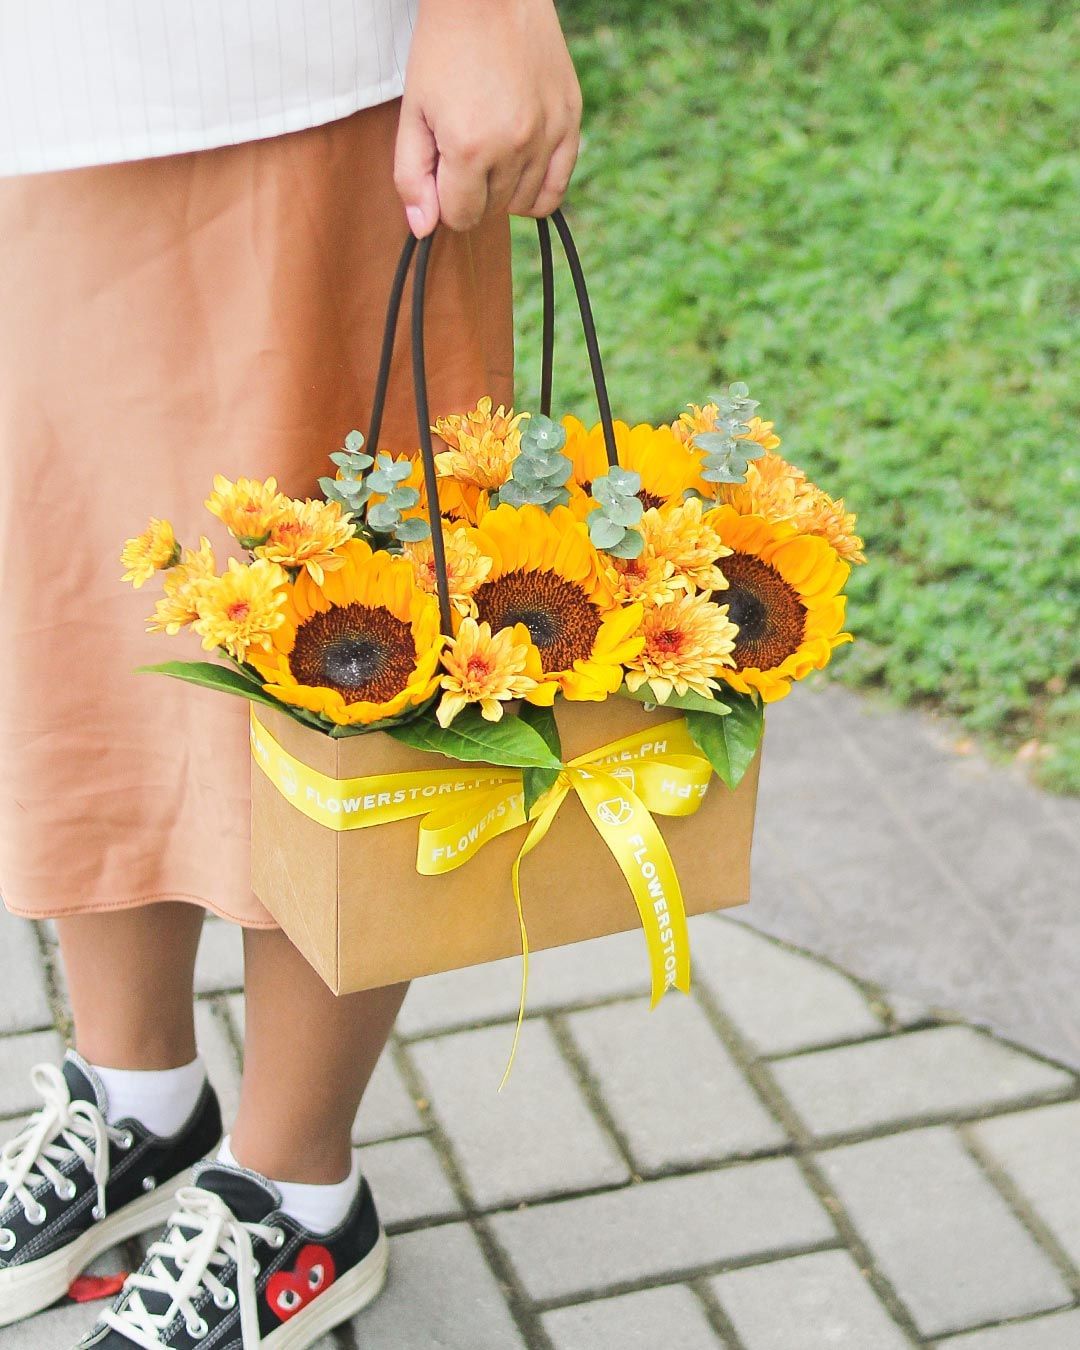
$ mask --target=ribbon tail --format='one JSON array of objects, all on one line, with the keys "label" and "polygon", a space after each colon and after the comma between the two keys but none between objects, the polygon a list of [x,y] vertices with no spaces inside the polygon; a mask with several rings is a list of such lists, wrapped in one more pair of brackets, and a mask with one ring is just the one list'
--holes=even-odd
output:
[{"label": "ribbon tail", "polygon": [[518,1014],[509,1058],[498,1091],[502,1091],[509,1080],[519,1046],[526,1006],[530,956],[527,930],[520,887],[520,870],[522,861],[546,836],[555,817],[567,794],[568,788],[554,791],[545,808],[534,822],[514,861],[512,869],[512,885],[519,923],[522,954],[522,975]]}]

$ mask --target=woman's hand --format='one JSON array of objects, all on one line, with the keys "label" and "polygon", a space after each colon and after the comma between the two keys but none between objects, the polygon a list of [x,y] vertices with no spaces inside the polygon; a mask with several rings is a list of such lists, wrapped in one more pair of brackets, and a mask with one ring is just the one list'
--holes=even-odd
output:
[{"label": "woman's hand", "polygon": [[412,230],[420,238],[430,233],[440,221],[456,231],[472,228],[490,211],[544,217],[562,203],[578,154],[581,105],[579,85],[552,0],[422,0],[407,70],[395,159],[395,182]]}]

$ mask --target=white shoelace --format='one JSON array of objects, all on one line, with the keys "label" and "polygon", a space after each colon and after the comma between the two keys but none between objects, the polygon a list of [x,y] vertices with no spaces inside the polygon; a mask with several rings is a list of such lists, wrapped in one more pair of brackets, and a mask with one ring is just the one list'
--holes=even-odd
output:
[{"label": "white shoelace", "polygon": [[[282,1229],[238,1220],[220,1196],[197,1187],[186,1187],[177,1192],[177,1206],[164,1239],[149,1246],[143,1270],[130,1276],[125,1287],[130,1294],[122,1310],[105,1312],[103,1322],[146,1350],[161,1350],[167,1343],[160,1336],[179,1313],[183,1316],[188,1334],[199,1341],[209,1329],[194,1305],[202,1293],[210,1293],[219,1309],[233,1308],[239,1298],[243,1350],[259,1350],[261,1343],[255,1294],[258,1267],[253,1256],[252,1237],[257,1237],[278,1248],[286,1238]],[[165,1295],[169,1302],[161,1313],[150,1312],[142,1298],[142,1291]],[[236,1294],[220,1278],[217,1272],[234,1262],[236,1267]],[[166,1261],[176,1269],[174,1276]]]},{"label": "white shoelace", "polygon": [[30,1191],[46,1179],[60,1198],[71,1199],[75,1193],[75,1184],[58,1169],[75,1154],[94,1177],[97,1190],[96,1217],[103,1218],[106,1212],[105,1189],[110,1173],[109,1141],[130,1145],[128,1132],[109,1127],[95,1103],[71,1099],[68,1085],[59,1069],[48,1063],[33,1067],[31,1079],[44,1104],[0,1151],[0,1212],[16,1199],[30,1223],[41,1223],[46,1213]]}]

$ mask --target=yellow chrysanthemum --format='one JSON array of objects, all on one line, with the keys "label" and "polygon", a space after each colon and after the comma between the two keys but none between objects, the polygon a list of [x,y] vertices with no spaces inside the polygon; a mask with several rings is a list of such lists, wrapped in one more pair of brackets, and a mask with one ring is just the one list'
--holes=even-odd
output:
[{"label": "yellow chrysanthemum", "polygon": [[[615,421],[614,428],[620,466],[641,474],[641,488],[638,495],[646,508],[658,507],[672,500],[681,500],[684,492],[696,482],[699,472],[699,457],[678,440],[670,428],[639,424],[632,427],[622,421]],[[607,471],[608,461],[602,426],[598,424],[590,429],[574,417],[568,416],[561,420],[567,434],[565,452],[573,464],[573,481],[586,493],[590,492],[593,480]]]},{"label": "yellow chrysanthemum", "polygon": [[789,694],[791,683],[826,665],[835,646],[851,640],[851,635],[842,631],[846,599],[839,594],[850,573],[850,567],[822,537],[797,533],[792,523],[771,521],[760,515],[741,515],[731,506],[721,506],[705,517],[732,552],[721,563],[729,586],[721,595],[729,619],[739,627],[733,653],[734,669],[722,671],[722,679],[741,692],[757,691],[766,703]]},{"label": "yellow chrysanthemum", "polygon": [[856,515],[846,511],[843,499],[833,499],[823,490],[812,484],[807,484],[806,489],[799,496],[794,520],[801,532],[819,536],[831,544],[841,558],[850,563],[859,564],[866,562],[863,539],[855,533]]},{"label": "yellow chrysanthemum", "polygon": [[636,558],[630,559],[602,555],[605,576],[617,601],[621,603],[639,602],[646,607],[655,607],[671,601],[685,588],[681,578],[677,577],[672,561],[656,556],[646,547]]},{"label": "yellow chrysanthemum", "polygon": [[681,695],[689,690],[705,697],[712,697],[717,686],[715,677],[733,663],[732,653],[738,630],[728,617],[727,608],[713,603],[708,595],[680,595],[669,603],[645,613],[641,628],[644,644],[641,653],[629,663],[626,678],[627,687],[634,692],[647,682],[657,703],[665,703],[673,691]]},{"label": "yellow chrysanthemum", "polygon": [[306,570],[285,588],[284,621],[274,634],[269,655],[252,655],[251,663],[265,679],[265,691],[286,703],[316,712],[340,725],[370,724],[425,702],[438,690],[441,646],[437,600],[418,589],[409,560],[371,549],[364,541],[353,539],[341,546],[342,567],[326,574],[320,586]]},{"label": "yellow chrysanthemum", "polygon": [[147,621],[147,632],[162,632],[174,637],[182,629],[193,624],[199,616],[198,603],[207,582],[216,579],[217,565],[213,549],[209,540],[203,535],[198,550],[185,549],[181,561],[167,572],[163,582],[164,595],[156,604],[154,613]]},{"label": "yellow chrysanthemum", "polygon": [[531,702],[550,705],[559,691],[569,699],[600,700],[617,691],[622,682],[622,665],[640,651],[644,639],[635,635],[643,614],[641,605],[618,606],[586,528],[567,507],[557,507],[549,514],[535,505],[516,509],[505,504],[488,513],[472,533],[482,552],[493,560],[490,576],[474,593],[478,618],[495,632],[524,623],[539,653],[542,671],[539,685],[526,696]]},{"label": "yellow chrysanthemum", "polygon": [[[474,593],[491,571],[491,560],[482,554],[466,526],[460,526],[444,531],[443,535],[451,604],[459,615],[475,617]],[[412,564],[417,584],[427,593],[437,595],[433,543],[429,538],[406,546],[405,555]]]},{"label": "yellow chrysanthemum", "polygon": [[504,712],[504,702],[525,697],[536,688],[542,676],[539,652],[532,642],[529,630],[522,624],[504,628],[494,635],[489,624],[465,617],[455,638],[444,650],[442,660],[446,672],[441,679],[443,694],[437,712],[437,719],[443,727],[447,727],[468,703],[478,703],[483,717],[490,721],[500,721]]},{"label": "yellow chrysanthemum", "polygon": [[318,585],[323,583],[325,571],[333,571],[344,565],[338,549],[355,534],[352,522],[342,516],[342,508],[337,501],[312,500],[300,501],[286,498],[271,522],[268,539],[254,549],[255,554],[290,569],[304,568]]},{"label": "yellow chrysanthemum", "polygon": [[261,558],[248,565],[230,558],[227,571],[220,576],[202,582],[197,600],[198,616],[192,627],[203,639],[203,647],[209,651],[223,646],[239,663],[248,660],[255,651],[269,652],[272,647],[272,635],[284,624],[285,589],[288,574],[276,564]]},{"label": "yellow chrysanthemum", "polygon": [[290,499],[278,492],[276,478],[270,477],[264,481],[241,478],[234,483],[220,474],[214,477],[214,490],[205,503],[206,509],[219,518],[244,549],[253,549],[268,538],[273,521]]},{"label": "yellow chrysanthemum", "polygon": [[180,551],[171,522],[152,517],[147,527],[140,535],[126,540],[121,553],[121,563],[127,569],[122,578],[138,589],[157,572],[175,566],[180,557]]},{"label": "yellow chrysanthemum", "polygon": [[646,510],[638,527],[645,540],[645,554],[670,562],[675,589],[687,591],[696,590],[716,591],[726,585],[723,572],[716,562],[728,552],[718,534],[708,523],[708,507],[698,498],[690,498],[683,502],[675,502],[665,507]]},{"label": "yellow chrysanthemum", "polygon": [[[690,411],[682,413],[672,426],[673,432],[682,443],[689,444],[697,434],[716,430],[718,407],[714,402],[702,406],[689,404]],[[747,422],[748,432],[741,439],[752,440],[767,450],[773,450],[781,444],[781,439],[773,433],[774,423],[754,416]]]},{"label": "yellow chrysanthemum", "polygon": [[432,430],[447,444],[447,450],[436,455],[436,467],[440,478],[448,480],[445,491],[440,486],[440,504],[444,512],[452,517],[475,522],[477,504],[481,494],[502,487],[509,479],[513,463],[520,451],[521,423],[528,414],[509,411],[502,404],[493,412],[491,397],[484,397],[470,412],[438,418]]}]

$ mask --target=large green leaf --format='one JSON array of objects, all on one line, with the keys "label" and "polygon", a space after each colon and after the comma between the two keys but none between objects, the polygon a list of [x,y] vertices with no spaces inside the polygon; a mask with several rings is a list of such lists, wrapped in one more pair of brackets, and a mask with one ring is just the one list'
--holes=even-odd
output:
[{"label": "large green leaf", "polygon": [[324,732],[329,732],[330,728],[313,714],[285,704],[268,694],[248,675],[211,662],[172,661],[138,668],[136,673],[159,673],[219,692],[236,695],[257,703],[273,707],[305,725]]},{"label": "large green leaf", "polygon": [[[673,691],[663,704],[658,704],[654,695],[647,685],[643,685],[635,692],[631,692],[625,684],[618,690],[619,694],[639,702],[662,708],[676,708],[688,711],[697,711],[713,716],[726,716],[731,709],[728,703],[715,699],[708,699],[692,691],[682,695]],[[725,699],[732,697],[725,691]]]},{"label": "large green leaf", "polygon": [[[537,732],[543,739],[548,748],[561,762],[562,756],[561,740],[553,708],[522,703],[518,717]],[[559,769],[554,767],[540,768],[527,768],[523,770],[524,806],[527,816],[532,807],[555,783],[559,775]]]},{"label": "large green leaf", "polygon": [[763,706],[747,695],[733,693],[730,697],[731,709],[727,716],[719,717],[693,710],[686,711],[685,720],[690,736],[701,751],[706,755],[719,777],[731,788],[737,787],[755,755],[760,744],[763,731]]},{"label": "large green leaf", "polygon": [[541,735],[516,716],[508,716],[499,722],[488,722],[476,709],[466,708],[447,729],[440,727],[433,713],[429,712],[417,719],[388,729],[387,733],[404,744],[459,760],[482,762],[500,766],[526,768],[561,768],[561,763],[552,753]]}]

